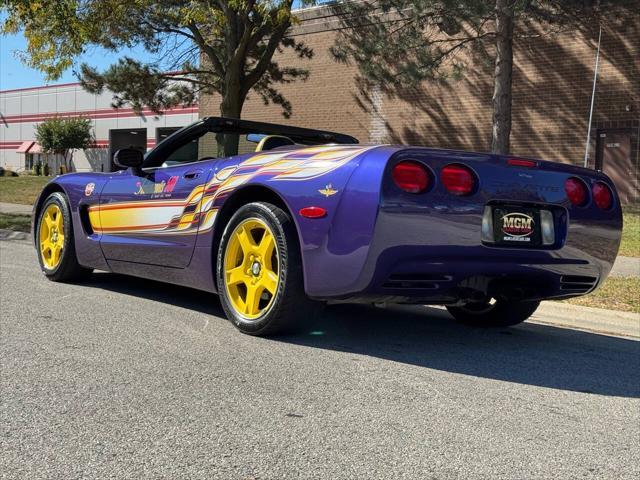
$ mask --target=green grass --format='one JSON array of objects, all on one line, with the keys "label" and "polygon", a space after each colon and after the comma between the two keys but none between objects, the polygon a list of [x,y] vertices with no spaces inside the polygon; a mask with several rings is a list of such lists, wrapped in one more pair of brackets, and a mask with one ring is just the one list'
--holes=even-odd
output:
[{"label": "green grass", "polygon": [[624,225],[621,245],[620,248],[619,255],[633,257],[640,257],[640,213],[637,211],[626,211],[624,214]]},{"label": "green grass", "polygon": [[31,217],[27,215],[8,214],[0,212],[0,229],[10,230],[17,231],[26,232],[30,232],[30,227]]},{"label": "green grass", "polygon": [[32,205],[35,201],[38,195],[42,190],[44,186],[52,177],[34,176],[21,176],[19,177],[0,177],[0,202]]},{"label": "green grass", "polygon": [[588,295],[571,299],[565,301],[572,304],[605,309],[640,313],[640,278],[623,278],[609,277],[600,289],[593,293]]}]

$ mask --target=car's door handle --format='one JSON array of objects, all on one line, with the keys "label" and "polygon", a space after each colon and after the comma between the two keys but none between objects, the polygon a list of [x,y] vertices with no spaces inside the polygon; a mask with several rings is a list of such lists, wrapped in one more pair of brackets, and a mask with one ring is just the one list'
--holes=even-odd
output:
[{"label": "car's door handle", "polygon": [[199,177],[203,172],[202,170],[194,170],[187,172],[182,176],[186,179],[195,179]]}]

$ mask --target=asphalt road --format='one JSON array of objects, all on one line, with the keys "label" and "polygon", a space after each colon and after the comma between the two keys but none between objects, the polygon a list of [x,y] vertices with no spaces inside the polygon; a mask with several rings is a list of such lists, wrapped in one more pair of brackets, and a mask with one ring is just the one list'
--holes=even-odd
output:
[{"label": "asphalt road", "polygon": [[263,339],[240,335],[224,318],[215,295],[105,273],[95,274],[87,285],[54,284],[40,274],[32,247],[26,243],[0,242],[1,311],[1,478],[203,478],[245,479],[260,478],[516,478],[640,478],[640,342],[530,323],[508,330],[484,331],[458,326],[443,311],[424,307],[383,309],[333,306],[305,333],[294,337]]}]

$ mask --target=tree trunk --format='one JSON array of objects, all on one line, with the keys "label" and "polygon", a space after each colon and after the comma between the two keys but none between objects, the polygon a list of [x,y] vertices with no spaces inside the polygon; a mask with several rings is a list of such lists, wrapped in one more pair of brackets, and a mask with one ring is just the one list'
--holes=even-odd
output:
[{"label": "tree trunk", "polygon": [[[224,95],[220,107],[221,116],[228,118],[240,119],[245,98],[240,87],[239,82],[227,82]],[[222,158],[238,154],[239,135],[235,134],[217,134],[216,138],[218,149],[218,157]]]},{"label": "tree trunk", "polygon": [[493,108],[492,133],[492,152],[499,154],[508,154],[510,150],[512,95],[513,45],[514,16],[513,9],[510,4],[512,0],[496,0],[496,57],[494,75],[494,92],[492,100]]},{"label": "tree trunk", "polygon": [[[70,164],[70,160],[71,158],[70,153],[72,156],[72,149],[68,149],[63,151],[63,163],[65,171],[64,173],[68,173],[71,171]],[[64,172],[60,172],[58,173],[62,173]]]}]

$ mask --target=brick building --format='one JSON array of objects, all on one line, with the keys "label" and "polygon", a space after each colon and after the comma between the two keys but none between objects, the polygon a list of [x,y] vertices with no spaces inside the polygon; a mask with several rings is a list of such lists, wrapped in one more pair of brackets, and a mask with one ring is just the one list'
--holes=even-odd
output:
[{"label": "brick building", "polygon": [[[308,81],[283,86],[281,90],[294,106],[291,119],[284,119],[278,106],[264,106],[260,98],[252,94],[243,109],[243,118],[341,131],[356,136],[362,142],[391,142],[486,151],[490,149],[491,129],[492,65],[481,64],[470,57],[466,59],[468,66],[463,79],[445,84],[426,83],[419,88],[389,94],[378,91],[361,91],[357,84],[357,68],[336,63],[328,52],[340,23],[325,6],[298,11],[300,22],[290,33],[311,46],[315,54],[312,60],[299,60],[290,52],[284,52],[278,60],[282,64],[303,66],[311,71]],[[555,36],[543,36],[531,41],[517,40],[514,51],[512,154],[529,156],[582,165],[584,157],[597,39],[579,31]],[[631,18],[609,19],[602,33],[600,72],[596,93],[589,166],[601,168],[613,178],[624,202],[638,202],[638,166],[640,153],[640,13]],[[200,100],[200,116],[219,115],[219,98],[207,97]]]}]

